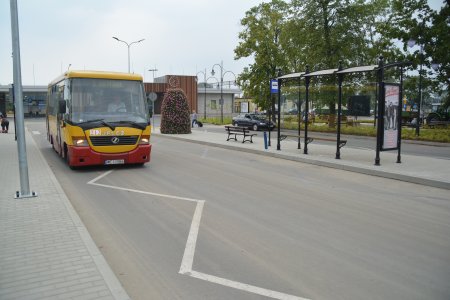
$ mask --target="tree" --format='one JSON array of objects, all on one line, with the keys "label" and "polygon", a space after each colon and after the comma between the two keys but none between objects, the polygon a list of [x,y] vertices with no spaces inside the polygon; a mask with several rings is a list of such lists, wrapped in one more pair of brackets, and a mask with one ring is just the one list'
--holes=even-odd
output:
[{"label": "tree", "polygon": [[286,65],[285,58],[279,45],[279,41],[280,35],[283,30],[288,14],[288,5],[283,1],[277,0],[273,0],[269,3],[263,3],[249,10],[241,21],[241,25],[245,28],[239,34],[240,43],[235,49],[235,59],[252,56],[254,57],[254,64],[245,68],[238,78],[238,82],[244,91],[246,97],[252,97],[256,104],[264,109],[269,109],[270,101],[270,90],[269,79],[277,76],[277,68],[282,68]]},{"label": "tree", "polygon": [[431,29],[432,40],[431,41],[431,58],[433,63],[437,63],[439,66],[437,80],[442,87],[440,91],[446,90],[446,92],[441,92],[440,95],[445,94],[443,101],[443,108],[446,109],[450,107],[450,95],[449,91],[450,81],[450,56],[448,52],[448,48],[450,44],[450,1],[448,1],[442,8],[439,13],[433,13],[433,21]]},{"label": "tree", "polygon": [[[388,8],[387,0],[374,0],[369,2],[360,0],[355,1],[321,0],[292,0],[289,4],[279,0],[274,0],[269,3],[264,3],[251,9],[241,23],[245,29],[238,35],[242,41],[235,50],[236,59],[252,55],[256,58],[254,63],[244,70],[240,77],[241,86],[247,95],[256,99],[257,103],[264,107],[269,92],[268,77],[275,77],[277,68],[281,68],[286,72],[305,71],[306,65],[310,65],[313,71],[316,67],[320,69],[337,68],[340,60],[347,66],[368,63],[372,64],[376,63],[377,51],[371,51],[372,47],[387,49],[386,42],[379,37],[376,30],[383,21],[375,12],[382,12]],[[333,112],[336,97],[331,97],[328,101]],[[324,83],[334,83],[325,81]]]},{"label": "tree", "polygon": [[[436,77],[431,84],[435,92],[446,95],[444,99],[444,105],[450,106],[450,102],[448,90],[450,83],[450,57],[448,54],[448,46],[450,43],[450,10],[448,2],[442,1],[443,5],[438,12],[431,9],[426,0],[394,0],[392,3],[392,22],[386,28],[386,35],[393,39],[397,39],[402,43],[404,55],[404,59],[412,62],[411,69],[417,69],[420,64],[424,64],[422,74],[425,83],[431,77]],[[409,55],[408,44],[409,40],[415,40],[418,45],[413,53]],[[432,63],[437,63],[439,66],[437,78],[431,68]],[[419,89],[417,84],[416,89]]]}]

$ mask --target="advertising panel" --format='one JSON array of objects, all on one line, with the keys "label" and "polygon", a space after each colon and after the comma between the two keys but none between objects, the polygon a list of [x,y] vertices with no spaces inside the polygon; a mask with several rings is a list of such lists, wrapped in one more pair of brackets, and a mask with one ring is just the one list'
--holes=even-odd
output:
[{"label": "advertising panel", "polygon": [[398,138],[399,130],[398,126],[399,122],[398,123],[400,113],[399,109],[400,93],[400,86],[395,84],[385,84],[384,89],[385,96],[384,99],[384,110],[383,127],[384,125],[382,150],[393,150],[398,149]]},{"label": "advertising panel", "polygon": [[239,103],[241,104],[241,113],[248,113],[249,111],[249,102],[243,102]]}]

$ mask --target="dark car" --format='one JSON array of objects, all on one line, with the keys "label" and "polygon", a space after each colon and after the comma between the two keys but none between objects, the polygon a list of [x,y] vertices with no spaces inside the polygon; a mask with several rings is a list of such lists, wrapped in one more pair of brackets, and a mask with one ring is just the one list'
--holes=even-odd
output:
[{"label": "dark car", "polygon": [[298,109],[296,108],[291,108],[293,109],[289,109],[287,112],[287,114],[292,115],[297,115],[298,113]]},{"label": "dark car", "polygon": [[275,126],[273,122],[266,120],[264,115],[251,113],[247,113],[245,114],[241,114],[233,118],[232,122],[233,126],[239,126],[246,127],[248,128],[256,131],[260,129],[267,129],[271,130],[275,128]]}]

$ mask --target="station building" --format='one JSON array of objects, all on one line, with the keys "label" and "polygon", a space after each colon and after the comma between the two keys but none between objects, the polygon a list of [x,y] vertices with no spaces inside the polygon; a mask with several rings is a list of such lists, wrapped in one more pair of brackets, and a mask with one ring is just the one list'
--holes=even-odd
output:
[{"label": "station building", "polygon": [[[32,117],[41,116],[45,115],[46,104],[47,100],[47,86],[33,86],[23,85],[23,105],[24,115],[28,117]],[[14,97],[12,85],[0,85],[0,112],[5,113],[13,110]]]},{"label": "station building", "polygon": [[[242,93],[240,89],[231,82],[225,82],[221,90],[220,84],[211,84],[199,83],[196,76],[167,75],[153,79],[155,81],[151,83],[144,82],[145,91],[147,96],[149,106],[155,114],[161,114],[161,105],[166,91],[170,88],[180,88],[185,92],[190,109],[196,111],[199,117],[220,117],[222,113],[221,100],[221,96],[223,99],[223,117],[231,117],[240,112],[240,105],[236,99]],[[43,116],[45,113],[47,98],[47,86],[33,86],[23,85],[23,94],[24,116],[29,117]],[[14,101],[13,96],[12,85],[0,85],[0,112],[4,112],[13,111],[13,105]]]}]

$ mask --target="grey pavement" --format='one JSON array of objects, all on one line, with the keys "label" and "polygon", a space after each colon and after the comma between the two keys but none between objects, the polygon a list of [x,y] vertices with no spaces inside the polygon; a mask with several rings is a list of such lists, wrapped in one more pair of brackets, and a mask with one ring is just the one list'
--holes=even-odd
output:
[{"label": "grey pavement", "polygon": [[[36,145],[30,133],[26,130],[26,145],[30,190],[37,193],[37,197],[14,199],[15,194],[20,188],[20,178],[17,145],[13,135],[14,124],[9,134],[0,134],[1,155],[0,160],[0,246],[0,299],[130,299],[90,236]],[[264,149],[263,133],[259,132],[254,138],[254,143],[230,141],[226,141],[226,134],[208,131],[214,125],[206,125],[202,128],[194,128],[192,134],[180,135],[164,135],[159,132],[159,127],[154,129],[152,141],[157,144],[159,138],[170,138],[274,157],[400,180],[447,189],[450,189],[450,160],[406,155],[402,155],[402,163],[396,163],[397,152],[381,152],[381,166],[374,166],[375,151],[345,147],[341,149],[341,160],[335,160],[335,148],[333,144],[325,145],[310,143],[308,155],[303,154],[303,150],[297,150],[297,141],[287,140],[281,142],[281,150],[277,150],[276,135],[272,134],[271,147]]]},{"label": "grey pavement", "polygon": [[8,134],[0,133],[0,239],[0,299],[84,299],[130,299],[90,236],[38,148],[30,134],[26,131],[26,145],[30,190],[37,193],[37,197],[15,198],[16,191],[20,191],[20,180],[17,144],[15,139],[13,122]]}]

